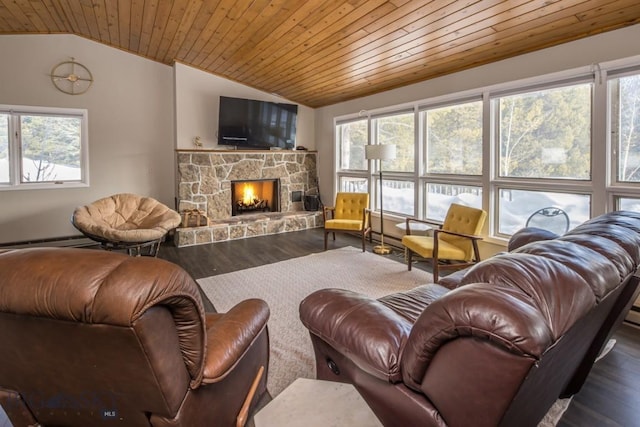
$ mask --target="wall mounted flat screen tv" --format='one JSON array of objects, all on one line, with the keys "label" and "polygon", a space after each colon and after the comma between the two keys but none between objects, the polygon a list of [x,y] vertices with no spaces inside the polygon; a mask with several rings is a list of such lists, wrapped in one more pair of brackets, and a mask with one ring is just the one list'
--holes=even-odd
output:
[{"label": "wall mounted flat screen tv", "polygon": [[218,145],[234,146],[240,149],[295,149],[296,134],[297,105],[228,97],[220,96],[218,131]]}]

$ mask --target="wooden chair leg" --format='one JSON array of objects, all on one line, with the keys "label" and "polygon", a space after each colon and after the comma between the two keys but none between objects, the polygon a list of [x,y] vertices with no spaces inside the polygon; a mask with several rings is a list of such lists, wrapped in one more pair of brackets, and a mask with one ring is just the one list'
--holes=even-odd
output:
[{"label": "wooden chair leg", "polygon": [[411,271],[412,269],[412,254],[413,252],[409,249],[407,247],[407,259],[408,271]]},{"label": "wooden chair leg", "polygon": [[324,236],[324,249],[326,252],[327,248],[327,244],[328,236],[329,232],[327,231],[325,231]]},{"label": "wooden chair leg", "polygon": [[333,237],[334,242],[336,238],[335,232],[332,233]]},{"label": "wooden chair leg", "polygon": [[256,375],[239,413],[236,419],[236,427],[244,427],[248,419],[250,406],[252,402],[261,379],[263,375],[264,370],[264,366],[260,366],[257,375]]},{"label": "wooden chair leg", "polygon": [[437,283],[438,281],[439,272],[438,261],[437,259],[433,259],[432,261],[433,269],[433,283]]},{"label": "wooden chair leg", "polygon": [[363,229],[362,234],[362,251],[365,252],[366,248],[366,233]]}]

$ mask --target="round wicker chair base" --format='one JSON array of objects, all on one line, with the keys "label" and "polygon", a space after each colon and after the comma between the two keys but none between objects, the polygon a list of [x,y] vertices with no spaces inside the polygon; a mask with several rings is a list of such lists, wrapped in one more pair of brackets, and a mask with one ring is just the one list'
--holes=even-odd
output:
[{"label": "round wicker chair base", "polygon": [[107,242],[103,241],[99,243],[102,248],[109,251],[116,250],[126,250],[129,256],[148,256],[157,257],[158,252],[162,241],[162,238],[157,240],[141,243],[119,242]]}]

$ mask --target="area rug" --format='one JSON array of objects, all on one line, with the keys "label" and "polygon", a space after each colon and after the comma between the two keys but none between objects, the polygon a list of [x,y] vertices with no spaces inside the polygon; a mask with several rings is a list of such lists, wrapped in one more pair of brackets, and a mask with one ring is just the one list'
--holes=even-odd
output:
[{"label": "area rug", "polygon": [[326,288],[342,288],[365,294],[375,298],[412,288],[432,281],[432,275],[420,269],[408,271],[405,264],[349,246],[276,263],[197,280],[203,290],[218,311],[225,312],[242,300],[249,298],[260,298],[267,302],[272,312],[268,323],[270,338],[270,359],[268,375],[268,390],[274,398],[278,394],[298,377],[315,378],[315,365],[311,341],[307,330],[299,320],[298,309],[300,302],[315,290]]},{"label": "area rug", "polygon": [[[269,320],[270,344],[270,358],[268,378],[268,390],[274,398],[297,378],[315,378],[315,365],[312,345],[307,330],[299,320],[298,309],[300,301],[316,290],[326,288],[342,288],[365,294],[374,298],[409,289],[432,281],[432,275],[418,268],[407,272],[406,264],[352,247],[345,247],[276,263],[198,280],[199,285],[218,311],[225,312],[239,302],[249,298],[259,298],[265,300],[271,309],[271,316]],[[557,400],[538,427],[552,427],[556,425],[571,402],[571,398]],[[608,352],[616,341],[612,340],[602,353],[600,359]]]}]

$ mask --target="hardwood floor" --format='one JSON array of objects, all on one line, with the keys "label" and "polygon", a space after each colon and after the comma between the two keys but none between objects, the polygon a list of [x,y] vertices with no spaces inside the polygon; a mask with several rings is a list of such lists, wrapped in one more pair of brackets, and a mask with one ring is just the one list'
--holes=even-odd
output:
[{"label": "hardwood floor", "polygon": [[[557,427],[628,426],[640,426],[640,328],[624,323],[615,335],[616,345],[608,355],[596,363],[580,393],[576,394],[567,410]],[[323,251],[323,233],[321,228],[303,231],[183,248],[176,248],[170,244],[166,244],[161,248],[159,256],[182,266],[196,279],[258,266]],[[329,241],[329,249],[350,245],[359,247],[360,241],[359,237],[338,233],[335,242]],[[404,262],[404,255],[402,250],[398,248],[389,256],[399,262]],[[430,270],[427,263],[414,264],[414,268]],[[367,244],[367,250],[371,252],[371,245]]]}]

